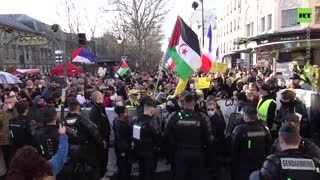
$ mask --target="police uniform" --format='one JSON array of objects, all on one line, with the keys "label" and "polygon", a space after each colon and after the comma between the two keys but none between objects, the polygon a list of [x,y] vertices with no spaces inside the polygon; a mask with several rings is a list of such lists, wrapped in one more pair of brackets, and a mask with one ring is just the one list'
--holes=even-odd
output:
[{"label": "police uniform", "polygon": [[205,168],[205,162],[204,158],[205,154],[205,149],[209,144],[211,135],[210,134],[210,130],[208,126],[208,117],[204,113],[196,112],[193,110],[188,109],[184,109],[184,110],[174,114],[171,117],[167,124],[164,136],[166,142],[170,143],[171,147],[173,147],[175,151],[175,179],[179,180],[186,179],[191,176],[193,180],[194,179],[207,179]]},{"label": "police uniform", "polygon": [[121,116],[117,116],[113,122],[113,127],[115,138],[114,142],[115,152],[117,160],[118,176],[119,180],[126,180],[130,178],[131,168],[131,163],[129,159],[131,155],[131,151],[132,133],[132,128],[129,124],[128,121],[128,117]]},{"label": "police uniform", "polygon": [[58,149],[59,143],[59,126],[55,125],[46,125],[46,126],[42,128],[37,130],[35,135],[34,137],[34,141],[35,145],[39,152],[44,158],[48,160],[52,158],[56,153]]},{"label": "police uniform", "polygon": [[67,177],[60,178],[63,179],[75,179],[84,180],[89,179],[95,180],[100,178],[99,170],[99,160],[97,147],[100,146],[100,140],[99,131],[96,125],[89,120],[83,117],[76,113],[70,113],[66,116],[64,124],[67,128],[67,133],[69,137],[69,151],[68,155],[69,157],[69,161],[65,166],[64,170]]},{"label": "police uniform", "polygon": [[[265,157],[267,156],[271,146],[272,140],[269,129],[259,121],[255,121],[245,122],[244,124],[236,126],[232,134],[232,180],[247,180],[251,172],[260,168],[263,162]],[[245,114],[255,115],[257,112],[253,104],[247,107],[245,106],[243,110]]]},{"label": "police uniform", "polygon": [[304,180],[302,179],[309,180],[320,180],[320,160],[317,158],[315,158],[305,155],[296,149],[290,149],[282,152],[278,154],[274,154],[267,157],[263,165],[261,171],[255,172],[250,176],[250,180],[257,180],[261,179],[266,180]]},{"label": "police uniform", "polygon": [[145,114],[143,114],[143,115],[133,122],[133,135],[134,147],[137,157],[139,161],[139,179],[142,180],[150,180],[154,179],[154,176],[157,163],[157,153],[161,138],[160,130],[155,128],[152,124],[153,117]]},{"label": "police uniform", "polygon": [[9,125],[11,141],[12,146],[11,149],[11,155],[13,156],[16,151],[20,148],[26,145],[32,145],[32,137],[34,136],[36,127],[36,123],[34,120],[30,120],[27,116],[22,115],[18,115],[18,116],[14,118],[11,120]]},{"label": "police uniform", "polygon": [[[320,159],[320,148],[310,139],[306,138],[302,138],[302,139],[299,145],[299,151],[306,155],[310,156],[311,157],[315,157],[319,159]],[[274,142],[272,146],[272,148],[271,153],[276,154],[281,152],[280,143],[278,137]]]}]

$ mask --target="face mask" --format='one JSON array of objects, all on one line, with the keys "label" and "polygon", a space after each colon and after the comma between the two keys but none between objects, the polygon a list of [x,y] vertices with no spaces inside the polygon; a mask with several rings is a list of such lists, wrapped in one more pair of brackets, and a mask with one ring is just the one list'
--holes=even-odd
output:
[{"label": "face mask", "polygon": [[13,109],[13,105],[12,104],[8,104],[8,109]]},{"label": "face mask", "polygon": [[207,111],[207,113],[209,117],[213,117],[215,115],[215,111]]},{"label": "face mask", "polygon": [[116,106],[122,107],[123,105],[124,104],[120,101],[118,101],[117,103],[116,101]]}]

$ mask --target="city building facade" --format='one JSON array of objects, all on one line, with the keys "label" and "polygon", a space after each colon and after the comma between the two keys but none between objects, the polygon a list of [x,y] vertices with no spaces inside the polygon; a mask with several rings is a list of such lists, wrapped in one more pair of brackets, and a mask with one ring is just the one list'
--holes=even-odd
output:
[{"label": "city building facade", "polygon": [[[302,57],[307,60],[310,60],[311,64],[315,64],[320,65],[319,53],[320,29],[320,2],[317,0],[264,0],[226,0],[218,14],[219,45],[221,57],[231,68],[241,63],[246,67],[253,66],[271,66],[273,61],[282,62],[289,62]],[[299,8],[312,8],[312,22],[308,23],[298,22],[297,12]],[[237,27],[235,31],[234,23]]]},{"label": "city building facade", "polygon": [[[2,71],[7,69],[11,67],[27,69],[31,68],[35,68],[40,69],[42,73],[48,73],[53,66],[57,65],[56,60],[56,56],[55,52],[59,51],[63,51],[61,45],[64,40],[66,52],[65,54],[68,61],[70,59],[72,51],[78,47],[77,35],[68,33],[61,32],[60,30],[57,32],[53,32],[50,25],[41,22],[31,17],[24,14],[6,14],[4,15],[0,15],[0,67]],[[26,37],[24,36],[35,37],[46,37],[48,43],[44,45],[21,45],[18,41],[20,37]]]}]

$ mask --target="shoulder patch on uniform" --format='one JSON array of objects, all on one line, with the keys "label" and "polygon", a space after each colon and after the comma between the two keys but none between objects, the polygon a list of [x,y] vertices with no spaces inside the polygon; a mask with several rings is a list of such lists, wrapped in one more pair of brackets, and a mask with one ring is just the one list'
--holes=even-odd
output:
[{"label": "shoulder patch on uniform", "polygon": [[282,169],[286,169],[303,170],[316,170],[315,164],[313,160],[312,159],[296,158],[280,158],[281,162]]}]

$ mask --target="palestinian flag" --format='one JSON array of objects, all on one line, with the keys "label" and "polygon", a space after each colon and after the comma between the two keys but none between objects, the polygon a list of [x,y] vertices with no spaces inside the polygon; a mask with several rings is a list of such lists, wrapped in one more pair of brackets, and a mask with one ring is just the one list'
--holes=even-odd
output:
[{"label": "palestinian flag", "polygon": [[175,65],[174,70],[179,76],[182,80],[187,81],[192,75],[196,71],[201,67],[201,59],[199,43],[197,35],[192,30],[182,19],[178,16],[167,51],[173,61]]},{"label": "palestinian flag", "polygon": [[122,76],[129,70],[129,68],[125,61],[122,60],[121,63],[121,65],[117,71],[117,75],[118,73],[121,77]]}]

